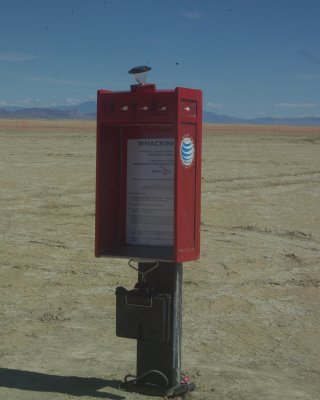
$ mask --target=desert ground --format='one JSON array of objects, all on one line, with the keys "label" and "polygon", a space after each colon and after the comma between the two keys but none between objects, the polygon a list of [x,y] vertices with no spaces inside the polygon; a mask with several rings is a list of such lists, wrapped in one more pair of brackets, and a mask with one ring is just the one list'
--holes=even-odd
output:
[{"label": "desert ground", "polygon": [[[182,368],[198,386],[188,398],[196,400],[319,400],[320,393],[320,128],[303,128],[279,126],[253,126],[205,125],[204,130],[202,188],[201,259],[196,262],[184,263],[184,291]],[[0,294],[0,400],[120,399],[135,400],[152,398],[118,390],[118,383],[127,374],[135,372],[136,345],[134,340],[119,338],[115,335],[115,288],[119,285],[131,288],[136,281],[136,273],[128,268],[126,260],[94,258],[95,146],[95,123],[88,121],[0,121]]]}]

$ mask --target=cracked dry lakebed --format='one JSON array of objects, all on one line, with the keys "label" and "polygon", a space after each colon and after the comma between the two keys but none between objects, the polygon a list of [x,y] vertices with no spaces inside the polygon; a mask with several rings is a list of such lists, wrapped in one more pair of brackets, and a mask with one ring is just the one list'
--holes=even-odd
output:
[{"label": "cracked dry lakebed", "polygon": [[[320,396],[320,128],[257,126],[205,125],[204,129],[202,182],[201,259],[184,265],[182,362],[184,370],[198,387],[188,398],[198,400],[318,400]],[[115,337],[115,288],[120,285],[131,289],[136,281],[136,273],[128,268],[126,260],[94,258],[95,149],[95,123],[84,121],[0,121],[0,204],[0,400],[113,399],[148,399],[149,397],[120,391],[117,384],[126,374],[135,373],[136,341]]]}]

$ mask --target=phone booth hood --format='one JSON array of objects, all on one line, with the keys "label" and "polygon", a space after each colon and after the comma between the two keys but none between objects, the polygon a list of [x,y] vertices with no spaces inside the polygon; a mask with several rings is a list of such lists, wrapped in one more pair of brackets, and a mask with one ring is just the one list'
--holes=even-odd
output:
[{"label": "phone booth hood", "polygon": [[96,173],[95,256],[100,257],[111,257],[170,262],[183,262],[199,259],[200,252],[201,159],[202,133],[202,94],[200,90],[178,87],[172,90],[157,90],[154,84],[131,85],[131,92],[113,92],[99,89],[97,96],[97,148]]}]

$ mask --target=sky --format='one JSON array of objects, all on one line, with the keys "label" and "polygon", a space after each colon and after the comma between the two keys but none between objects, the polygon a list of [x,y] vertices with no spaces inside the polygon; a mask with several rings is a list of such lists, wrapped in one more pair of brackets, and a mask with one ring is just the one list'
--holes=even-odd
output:
[{"label": "sky", "polygon": [[178,86],[195,88],[203,90],[204,110],[231,116],[251,118],[268,116],[275,117],[320,116],[320,0],[108,0],[0,0],[0,107],[14,106],[37,107],[72,105],[95,100],[97,89],[128,90],[133,81],[128,71],[131,67],[148,64],[152,69],[148,75],[148,82],[155,83],[158,89],[170,89]]}]

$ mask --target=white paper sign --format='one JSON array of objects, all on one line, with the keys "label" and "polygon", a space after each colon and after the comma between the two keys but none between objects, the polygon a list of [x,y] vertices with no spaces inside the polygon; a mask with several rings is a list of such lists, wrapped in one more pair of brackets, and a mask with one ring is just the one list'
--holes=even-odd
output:
[{"label": "white paper sign", "polygon": [[126,222],[126,242],[129,244],[159,246],[173,246],[174,218],[174,139],[158,138],[147,139],[129,139],[127,146],[127,199]]}]

